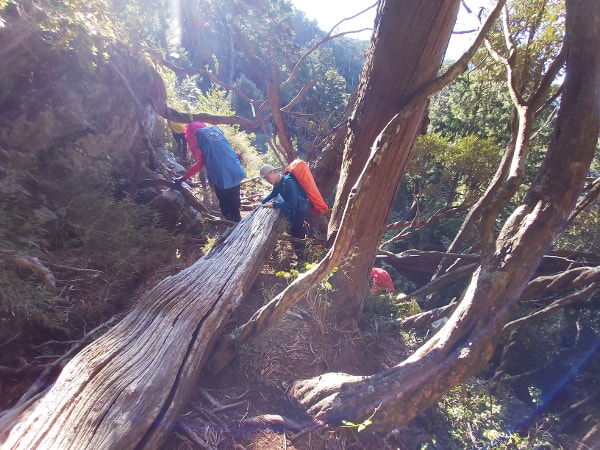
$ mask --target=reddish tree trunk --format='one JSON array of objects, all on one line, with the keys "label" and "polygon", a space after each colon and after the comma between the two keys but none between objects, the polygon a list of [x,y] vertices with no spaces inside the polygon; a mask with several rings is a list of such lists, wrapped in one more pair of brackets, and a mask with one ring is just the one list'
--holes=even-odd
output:
[{"label": "reddish tree trunk", "polygon": [[[354,112],[349,120],[341,175],[329,228],[329,238],[337,233],[344,211],[343,207],[368,160],[375,139],[390,120],[422,87],[436,77],[455,21],[460,1],[400,1],[382,1],[379,8],[373,43],[366,62],[359,88]],[[359,212],[351,220],[350,226],[356,231],[346,261],[348,265],[341,268],[338,278],[334,282],[336,289],[331,315],[338,320],[358,318],[362,310],[363,299],[367,295],[369,270],[375,258],[377,246],[383,230],[411,149],[421,127],[426,101],[424,98],[422,104],[412,112],[402,127],[387,143],[394,151],[383,163],[375,178],[363,181],[370,184],[372,206]],[[402,37],[391,37],[397,34],[400,30]]]}]

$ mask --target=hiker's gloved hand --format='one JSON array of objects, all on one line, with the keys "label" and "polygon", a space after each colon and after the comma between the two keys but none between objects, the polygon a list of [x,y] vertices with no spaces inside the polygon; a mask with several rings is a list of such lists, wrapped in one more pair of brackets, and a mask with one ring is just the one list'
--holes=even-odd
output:
[{"label": "hiker's gloved hand", "polygon": [[265,203],[260,206],[264,207],[269,208],[274,208],[273,203],[271,202],[267,202],[269,203]]}]

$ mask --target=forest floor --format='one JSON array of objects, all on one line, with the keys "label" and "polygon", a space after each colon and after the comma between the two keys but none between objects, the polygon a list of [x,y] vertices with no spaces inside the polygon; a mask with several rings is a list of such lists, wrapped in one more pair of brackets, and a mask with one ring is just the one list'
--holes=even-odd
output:
[{"label": "forest floor", "polygon": [[[287,397],[287,390],[293,381],[310,378],[329,372],[340,372],[356,375],[366,375],[401,362],[409,352],[400,335],[382,336],[368,320],[361,324],[331,325],[324,320],[327,306],[327,292],[318,290],[311,292],[273,327],[238,350],[238,357],[216,376],[203,375],[195,393],[161,449],[304,449],[389,448],[412,449],[428,437],[413,431],[400,437],[396,434],[383,437],[364,430],[358,433],[356,427],[329,429],[307,427],[308,421],[302,410]],[[144,278],[128,298],[112,299],[113,304],[92,320],[93,310],[81,311],[104,295],[106,282],[92,272],[69,273],[69,261],[53,261],[54,275],[73,293],[68,296],[69,313],[84,323],[79,330],[70,330],[67,335],[39,330],[37,336],[18,335],[14,341],[5,343],[0,348],[0,369],[20,365],[13,373],[0,373],[0,412],[12,406],[27,391],[44,369],[75,345],[88,343],[96,334],[78,342],[81,337],[98,325],[98,317],[124,317],[131,307],[161,280],[186,268],[203,255],[206,239],[186,238],[180,257],[162,266]],[[303,271],[290,243],[282,239],[254,282],[252,290],[237,311],[226,332],[246,322],[252,314],[281,291],[290,282],[276,272]],[[131,292],[131,286],[122,290]]]},{"label": "forest floor", "polygon": [[[296,449],[301,450],[342,449],[414,449],[432,437],[417,430],[409,431],[401,437],[397,433],[383,436],[364,430],[359,433],[356,427],[329,429],[311,429],[302,408],[292,402],[287,395],[287,390],[294,381],[315,377],[328,372],[341,372],[354,375],[368,375],[401,362],[410,352],[399,333],[383,336],[367,320],[363,323],[332,324],[325,321],[327,305],[327,292],[316,290],[310,293],[274,326],[239,349],[237,357],[216,376],[205,373],[199,382],[197,390],[161,450],[190,449]],[[256,279],[249,294],[237,310],[226,332],[244,323],[260,308],[285,288],[290,281],[277,273],[290,273],[294,270],[304,271],[290,243],[281,239]],[[202,247],[189,247],[176,267],[165,266],[138,290],[137,295],[142,296],[164,277],[182,269],[181,264],[191,264],[202,255]]]},{"label": "forest floor", "polygon": [[[325,322],[326,300],[318,293],[310,293],[273,327],[241,348],[236,359],[216,376],[206,375],[200,380],[197,391],[164,445],[162,450],[211,448],[218,449],[315,449],[412,449],[428,437],[416,433],[400,438],[395,434],[387,436],[376,435],[365,430],[358,433],[356,427],[332,429],[311,429],[302,410],[287,397],[286,393],[292,382],[317,376],[330,372],[342,372],[355,375],[366,375],[396,364],[403,360],[409,352],[400,335],[383,337],[372,326],[351,324],[334,326]],[[250,293],[236,312],[232,327],[246,322],[254,312],[285,288],[287,281],[275,274],[297,266],[296,258],[290,245],[281,240],[278,247],[257,278]]]}]

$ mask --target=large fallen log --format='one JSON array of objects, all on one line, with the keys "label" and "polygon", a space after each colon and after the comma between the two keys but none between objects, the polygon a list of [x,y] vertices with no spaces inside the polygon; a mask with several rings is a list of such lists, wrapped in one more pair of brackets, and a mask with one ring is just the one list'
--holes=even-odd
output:
[{"label": "large fallen log", "polygon": [[113,449],[156,448],[162,441],[191,395],[203,366],[231,313],[245,297],[268,255],[272,252],[279,232],[278,213],[270,209],[261,208],[254,211],[219,241],[209,253],[184,271],[164,279],[115,327],[77,354],[65,367],[55,383],[47,390],[10,410],[0,419],[0,448],[5,449]]}]

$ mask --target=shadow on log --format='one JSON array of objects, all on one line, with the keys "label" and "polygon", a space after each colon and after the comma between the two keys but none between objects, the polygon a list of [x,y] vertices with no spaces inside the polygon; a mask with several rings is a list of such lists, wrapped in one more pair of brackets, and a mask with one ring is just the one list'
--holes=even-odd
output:
[{"label": "shadow on log", "polygon": [[208,254],[183,271],[158,283],[120,323],[75,356],[65,367],[56,382],[48,390],[20,403],[0,418],[0,447],[4,449],[65,449],[69,448],[106,449],[156,448],[161,443],[192,393],[205,362],[231,313],[242,302],[266,259],[273,249],[280,230],[279,212],[259,207],[222,238]]}]

